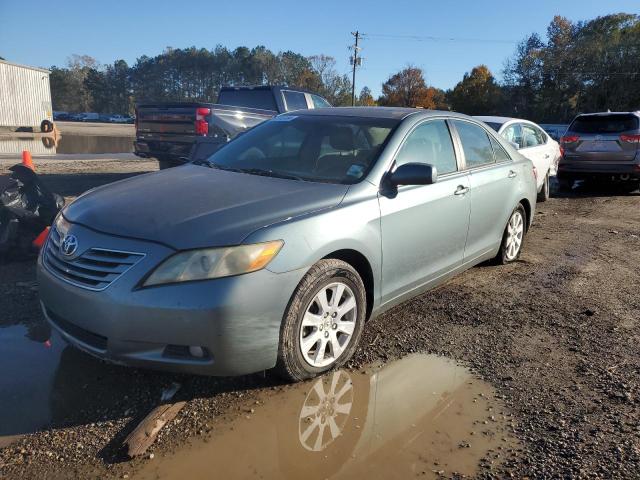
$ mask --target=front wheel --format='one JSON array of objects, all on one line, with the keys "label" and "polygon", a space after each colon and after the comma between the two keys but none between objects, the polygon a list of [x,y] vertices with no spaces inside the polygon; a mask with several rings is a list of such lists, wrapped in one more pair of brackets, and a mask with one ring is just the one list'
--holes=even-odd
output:
[{"label": "front wheel", "polygon": [[496,259],[501,264],[505,264],[513,262],[519,258],[526,229],[526,213],[521,203],[514,210],[510,217],[504,232],[501,246]]},{"label": "front wheel", "polygon": [[334,259],[324,259],[315,264],[304,277],[296,289],[284,316],[279,348],[277,370],[280,375],[288,380],[299,381],[311,378],[335,367],[342,365],[351,358],[357,347],[364,325],[366,314],[366,297],[365,288],[361,278],[352,266],[343,261]]}]

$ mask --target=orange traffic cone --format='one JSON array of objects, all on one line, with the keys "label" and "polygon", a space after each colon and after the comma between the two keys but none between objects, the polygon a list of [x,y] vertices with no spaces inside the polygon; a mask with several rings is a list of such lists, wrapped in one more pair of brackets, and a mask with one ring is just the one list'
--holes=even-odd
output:
[{"label": "orange traffic cone", "polygon": [[45,242],[49,232],[50,228],[51,227],[47,227],[33,240],[32,244],[35,248],[40,249],[41,249]]},{"label": "orange traffic cone", "polygon": [[28,150],[24,150],[22,153],[22,165],[29,168],[34,171],[35,171],[35,169],[30,152]]}]

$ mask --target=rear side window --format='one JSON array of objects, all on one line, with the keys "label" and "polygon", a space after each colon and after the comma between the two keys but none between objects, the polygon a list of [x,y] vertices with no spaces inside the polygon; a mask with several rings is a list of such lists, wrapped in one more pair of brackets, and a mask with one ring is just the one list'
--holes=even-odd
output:
[{"label": "rear side window", "polygon": [[278,111],[275,103],[275,99],[271,90],[263,89],[240,89],[238,90],[222,90],[219,95],[218,99],[218,103],[224,105],[270,110]]},{"label": "rear side window", "polygon": [[490,135],[490,140],[493,148],[495,161],[498,163],[511,160],[510,156],[507,153],[497,140]]},{"label": "rear side window", "polygon": [[311,97],[314,107],[315,108],[324,108],[331,107],[331,105],[323,98],[317,95],[312,94]]},{"label": "rear side window", "polygon": [[526,148],[535,147],[544,143],[542,140],[542,133],[538,131],[535,127],[526,124],[522,125],[523,139],[524,144],[522,148]]},{"label": "rear side window", "polygon": [[306,100],[304,93],[291,91],[283,91],[285,102],[287,107],[287,111],[291,111],[304,109],[308,108]]},{"label": "rear side window", "polygon": [[484,129],[474,124],[464,121],[454,120],[460,138],[465,156],[467,168],[471,168],[488,164],[494,163],[493,150],[488,136]]},{"label": "rear side window", "polygon": [[432,165],[436,167],[438,174],[454,173],[457,169],[456,159],[449,130],[447,125],[444,120],[434,120],[423,123],[413,130],[409,135],[402,146],[396,158],[396,167],[406,163],[423,163]]},{"label": "rear side window", "polygon": [[637,116],[626,114],[612,114],[610,115],[600,115],[578,116],[572,123],[569,130],[576,133],[598,133],[602,134],[611,133],[620,133],[632,130],[636,130],[639,128]]},{"label": "rear side window", "polygon": [[508,141],[515,144],[520,148],[523,148],[524,144],[523,145],[522,130],[520,124],[513,124],[508,127],[502,132],[502,136]]}]

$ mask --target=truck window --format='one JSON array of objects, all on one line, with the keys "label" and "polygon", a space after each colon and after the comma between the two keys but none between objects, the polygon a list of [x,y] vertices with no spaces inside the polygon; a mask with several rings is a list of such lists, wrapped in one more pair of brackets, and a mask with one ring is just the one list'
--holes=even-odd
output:
[{"label": "truck window", "polygon": [[254,108],[267,110],[278,111],[274,96],[271,90],[267,89],[240,89],[236,90],[221,90],[218,99],[218,104],[235,106],[240,107]]},{"label": "truck window", "polygon": [[308,108],[305,95],[301,92],[297,92],[285,90],[283,90],[284,97],[287,111],[291,111],[304,109]]},{"label": "truck window", "polygon": [[332,106],[323,98],[317,95],[312,94],[311,97],[314,107],[315,108],[327,108]]}]

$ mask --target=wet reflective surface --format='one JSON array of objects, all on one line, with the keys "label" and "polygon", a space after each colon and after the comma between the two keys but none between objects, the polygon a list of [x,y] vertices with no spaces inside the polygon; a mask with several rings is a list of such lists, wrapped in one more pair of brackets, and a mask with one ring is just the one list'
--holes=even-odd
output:
[{"label": "wet reflective surface", "polygon": [[145,479],[212,478],[285,478],[289,479],[360,478],[435,478],[439,473],[473,475],[480,462],[489,452],[513,447],[505,432],[510,418],[496,401],[491,387],[475,379],[468,370],[442,357],[423,355],[414,355],[366,373],[342,371],[333,372],[317,380],[285,388],[283,392],[267,395],[245,415],[230,422],[218,421],[209,440],[196,442],[171,455],[148,462],[136,477]]},{"label": "wet reflective surface", "polygon": [[56,137],[27,135],[21,136],[0,136],[0,154],[17,154],[27,149],[33,154],[98,154],[121,153],[129,153],[133,151],[133,137],[125,136],[83,135],[64,134]]}]

